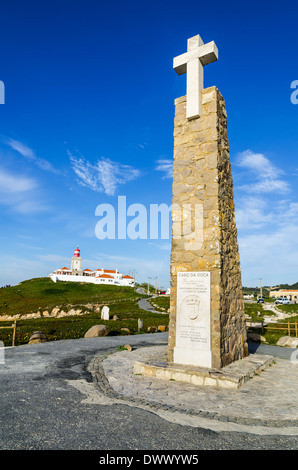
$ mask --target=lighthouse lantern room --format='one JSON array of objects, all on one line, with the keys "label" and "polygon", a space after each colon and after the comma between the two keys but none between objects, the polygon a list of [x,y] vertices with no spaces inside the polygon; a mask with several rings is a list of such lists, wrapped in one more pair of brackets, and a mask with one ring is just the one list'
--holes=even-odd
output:
[{"label": "lighthouse lantern room", "polygon": [[71,260],[71,270],[74,275],[78,275],[82,274],[81,267],[81,262],[80,251],[78,247],[77,247]]}]

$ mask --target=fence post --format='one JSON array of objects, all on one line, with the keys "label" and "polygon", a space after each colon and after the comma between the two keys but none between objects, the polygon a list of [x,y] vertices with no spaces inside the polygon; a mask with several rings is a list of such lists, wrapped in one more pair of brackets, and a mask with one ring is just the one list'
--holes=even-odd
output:
[{"label": "fence post", "polygon": [[288,335],[291,336],[290,327],[290,322],[288,322]]},{"label": "fence post", "polygon": [[297,339],[297,321],[295,321],[295,333]]},{"label": "fence post", "polygon": [[15,344],[16,330],[16,321],[14,321],[13,330],[13,338],[12,345],[14,348]]}]

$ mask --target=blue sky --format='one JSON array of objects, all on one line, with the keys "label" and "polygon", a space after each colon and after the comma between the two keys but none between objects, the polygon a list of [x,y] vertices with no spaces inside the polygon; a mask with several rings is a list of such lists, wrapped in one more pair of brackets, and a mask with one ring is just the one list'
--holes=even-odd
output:
[{"label": "blue sky", "polygon": [[158,280],[158,286],[169,287],[170,240],[99,240],[95,235],[96,222],[95,209],[100,204],[108,203],[117,208],[117,196],[126,196],[128,204],[171,204],[172,181],[170,176],[173,148],[174,99],[186,93],[185,75],[180,77],[172,70],[172,58],[186,51],[187,38],[200,34],[205,43],[214,40],[219,50],[219,61],[205,67],[205,87],[216,85],[224,96],[228,114],[228,126],[243,285],[257,285],[261,277],[263,285],[298,281],[298,197],[297,190],[298,106],[291,102],[291,83],[298,78],[297,2],[250,1],[246,6],[238,2],[163,1],[55,1],[1,1],[0,36],[0,79],[5,85],[5,104],[0,106],[0,184],[1,258],[0,285],[14,284],[24,279],[48,275],[54,269],[69,264],[74,248],[80,247],[84,268],[117,268],[125,274],[135,272],[137,281]]}]

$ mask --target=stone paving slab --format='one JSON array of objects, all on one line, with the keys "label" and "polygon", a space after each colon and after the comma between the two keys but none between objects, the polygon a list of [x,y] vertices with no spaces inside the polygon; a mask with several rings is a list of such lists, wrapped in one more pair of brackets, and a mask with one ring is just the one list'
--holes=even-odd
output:
[{"label": "stone paving slab", "polygon": [[136,361],[144,362],[153,361],[165,362],[167,357],[167,346],[138,347],[132,351],[122,351],[95,357],[90,365],[90,370],[99,389],[111,397],[118,398],[139,405],[151,406],[152,410],[164,410],[202,417],[223,422],[238,423],[255,426],[282,427],[298,427],[298,366],[285,359],[275,358],[272,364],[244,384],[238,389],[219,389],[215,387],[206,387],[174,381],[170,381],[134,374],[134,365]]},{"label": "stone paving slab", "polygon": [[202,386],[235,389],[239,388],[247,381],[252,379],[255,375],[260,373],[264,368],[270,366],[274,360],[272,356],[257,355],[251,356],[251,355],[241,360],[234,362],[220,370],[192,366],[188,366],[171,363],[155,361],[142,362],[136,361],[134,365],[134,374],[139,374],[150,377],[158,378],[164,380],[174,380]]}]

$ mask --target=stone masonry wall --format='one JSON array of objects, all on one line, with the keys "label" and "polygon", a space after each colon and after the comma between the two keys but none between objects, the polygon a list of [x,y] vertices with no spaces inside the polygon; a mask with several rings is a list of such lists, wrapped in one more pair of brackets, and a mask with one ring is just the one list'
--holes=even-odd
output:
[{"label": "stone masonry wall", "polygon": [[[233,185],[229,155],[229,146],[227,130],[227,118],[224,100],[215,86],[202,90],[202,108],[200,117],[190,121],[186,117],[186,97],[175,99],[173,190],[171,276],[170,320],[169,331],[168,360],[172,362],[175,343],[176,319],[176,288],[178,271],[211,271],[211,333],[212,367],[220,368],[248,355],[247,347],[240,265],[233,197]],[[181,213],[186,229],[181,228]]]}]

